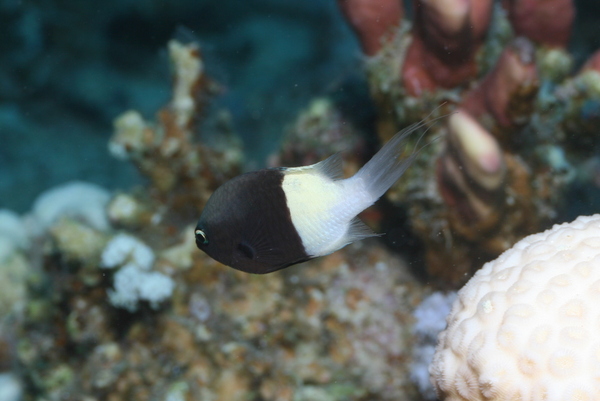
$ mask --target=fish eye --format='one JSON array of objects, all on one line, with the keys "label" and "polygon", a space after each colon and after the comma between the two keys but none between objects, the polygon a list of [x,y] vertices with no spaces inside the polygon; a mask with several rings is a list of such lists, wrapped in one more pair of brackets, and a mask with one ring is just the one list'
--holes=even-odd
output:
[{"label": "fish eye", "polygon": [[196,229],[195,232],[196,237],[201,236],[203,240],[203,244],[205,245],[209,242],[207,237],[203,230],[199,230],[201,229]]}]

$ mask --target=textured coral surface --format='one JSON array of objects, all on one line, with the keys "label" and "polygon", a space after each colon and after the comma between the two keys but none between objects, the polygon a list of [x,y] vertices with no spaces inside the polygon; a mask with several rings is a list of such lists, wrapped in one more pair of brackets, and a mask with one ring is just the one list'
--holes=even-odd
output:
[{"label": "textured coral surface", "polygon": [[484,265],[460,291],[448,319],[448,328],[441,334],[437,351],[430,369],[439,397],[447,401],[510,400],[600,400],[600,387],[597,376],[600,365],[600,342],[596,334],[600,318],[600,214],[588,217],[580,217],[571,223],[558,225],[547,231],[526,237],[495,260]]}]

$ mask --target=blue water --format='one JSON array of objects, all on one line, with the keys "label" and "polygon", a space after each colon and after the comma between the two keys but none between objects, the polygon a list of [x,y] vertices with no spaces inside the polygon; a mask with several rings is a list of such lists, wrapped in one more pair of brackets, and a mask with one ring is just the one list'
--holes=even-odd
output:
[{"label": "blue water", "polygon": [[[369,100],[361,65],[361,53],[354,36],[341,16],[334,0],[218,0],[155,2],[110,0],[102,2],[0,0],[0,207],[23,212],[28,210],[35,196],[45,189],[70,180],[78,179],[94,182],[109,188],[128,188],[141,180],[133,166],[113,160],[106,150],[114,118],[128,109],[137,109],[149,120],[170,95],[166,42],[170,39],[196,40],[201,43],[208,72],[224,87],[224,93],[214,101],[214,107],[227,109],[233,114],[235,131],[244,139],[247,168],[263,166],[267,155],[275,150],[285,128],[310,99],[323,94],[336,95],[360,113]],[[578,0],[578,17],[570,47],[577,64],[581,63],[591,52],[600,47],[600,4],[594,0]]]},{"label": "blue water", "polygon": [[151,2],[117,0],[94,3],[75,1],[47,1],[25,2],[13,0],[0,0],[0,139],[0,208],[9,208],[21,212],[28,210],[35,196],[45,189],[73,179],[95,182],[109,188],[128,188],[140,180],[134,167],[127,163],[115,163],[106,150],[114,118],[128,109],[138,109],[148,120],[167,101],[170,93],[166,44],[170,38],[200,41],[208,72],[224,87],[224,92],[212,107],[229,109],[234,118],[234,129],[243,137],[248,166],[261,166],[269,153],[275,150],[286,125],[291,123],[300,108],[306,105],[311,98],[358,86],[363,99],[367,93],[361,73],[361,56],[356,40],[340,15],[334,1],[311,0],[201,1]]}]

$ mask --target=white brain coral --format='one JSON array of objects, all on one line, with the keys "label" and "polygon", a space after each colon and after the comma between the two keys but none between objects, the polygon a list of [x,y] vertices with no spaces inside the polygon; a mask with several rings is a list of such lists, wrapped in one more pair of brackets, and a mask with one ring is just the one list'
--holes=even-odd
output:
[{"label": "white brain coral", "polygon": [[440,334],[435,356],[429,370],[438,395],[442,400],[545,400],[600,400],[600,215],[576,218],[571,224],[556,225],[552,229],[523,239],[497,259],[484,265],[460,291],[448,319],[448,328]]}]

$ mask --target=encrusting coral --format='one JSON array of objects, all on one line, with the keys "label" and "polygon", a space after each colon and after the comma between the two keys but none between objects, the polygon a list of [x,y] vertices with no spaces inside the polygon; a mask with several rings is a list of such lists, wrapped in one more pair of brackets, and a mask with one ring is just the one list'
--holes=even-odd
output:
[{"label": "encrusting coral", "polygon": [[454,288],[464,283],[483,262],[494,258],[521,238],[550,224],[561,207],[563,189],[577,177],[578,171],[589,169],[594,132],[598,121],[596,104],[600,96],[591,88],[596,87],[593,57],[580,73],[569,79],[572,57],[565,51],[576,9],[571,0],[534,1],[526,0],[509,0],[501,2],[466,0],[415,0],[412,22],[405,18],[398,24],[390,25],[396,36],[384,38],[378,51],[368,57],[366,64],[371,93],[378,110],[377,130],[383,142],[404,127],[433,113],[432,117],[456,113],[444,123],[432,125],[426,138],[442,138],[427,147],[406,175],[386,197],[394,203],[407,205],[411,229],[424,243],[426,267],[432,281],[441,286]]},{"label": "encrusting coral", "polygon": [[430,370],[439,398],[444,401],[523,400],[600,400],[600,386],[597,377],[600,360],[600,343],[596,335],[600,309],[600,215],[578,217],[575,221],[555,226],[550,230],[526,237],[495,260],[484,265],[459,292],[448,319],[448,328],[440,335],[438,346]]}]

